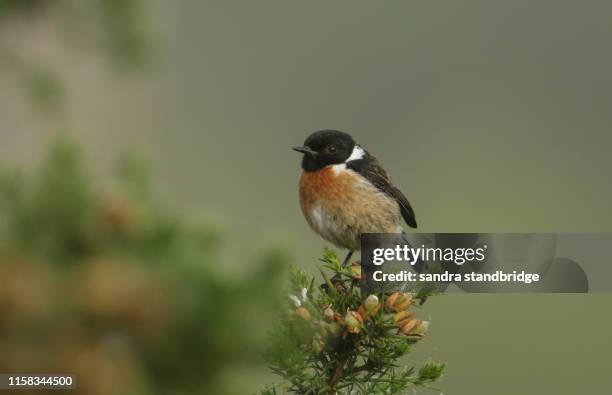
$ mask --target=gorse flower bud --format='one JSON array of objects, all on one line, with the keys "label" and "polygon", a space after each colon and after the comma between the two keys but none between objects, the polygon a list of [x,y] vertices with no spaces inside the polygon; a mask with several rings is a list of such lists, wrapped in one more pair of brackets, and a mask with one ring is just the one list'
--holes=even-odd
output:
[{"label": "gorse flower bud", "polygon": [[307,321],[310,320],[311,316],[310,312],[305,308],[303,307],[298,307],[296,310],[297,315],[303,319]]},{"label": "gorse flower bud", "polygon": [[375,309],[379,304],[379,300],[377,296],[373,294],[370,294],[366,299],[364,303],[365,308],[368,313]]},{"label": "gorse flower bud", "polygon": [[293,295],[289,294],[291,295],[288,295],[289,299],[294,303],[295,307],[300,307],[302,303],[301,302],[299,298],[297,296]]},{"label": "gorse flower bud", "polygon": [[416,319],[411,319],[407,321],[399,328],[398,333],[402,335],[409,336],[414,336],[423,337],[426,333],[429,327],[430,323],[427,321],[423,321]]},{"label": "gorse flower bud", "polygon": [[307,295],[308,291],[307,288],[303,288],[301,291],[301,296],[302,302],[306,302],[308,299]]},{"label": "gorse flower bud", "polygon": [[393,318],[394,323],[401,327],[404,324],[415,315],[411,312],[406,310],[403,311],[399,312],[394,315]]},{"label": "gorse flower bud", "polygon": [[301,299],[297,296],[292,294],[288,295],[289,299],[294,303],[295,307],[299,307],[308,300],[307,294],[308,290],[305,288],[303,288],[300,295]]},{"label": "gorse flower bud", "polygon": [[390,295],[387,299],[385,303],[385,310],[388,312],[399,312],[407,309],[411,306],[412,302],[412,293],[407,293],[395,292]]},{"label": "gorse flower bud", "polygon": [[348,332],[351,333],[355,333],[355,334],[360,332],[362,327],[363,321],[362,317],[356,312],[354,311],[348,310],[346,315],[345,318],[345,323],[347,327]]},{"label": "gorse flower bud", "polygon": [[427,332],[431,323],[428,321],[421,321],[413,330],[413,335],[424,336]]},{"label": "gorse flower bud", "polygon": [[398,333],[404,335],[410,335],[413,330],[420,322],[420,320],[416,319],[411,319],[406,321],[405,321],[400,328],[399,327]]},{"label": "gorse flower bud", "polygon": [[330,304],[329,306],[328,306],[324,309],[323,314],[324,317],[327,322],[332,322],[334,319],[335,313],[332,308]]},{"label": "gorse flower bud", "polygon": [[393,306],[395,302],[400,295],[400,293],[398,292],[394,292],[394,293],[388,296],[385,302],[385,310],[388,312],[392,312],[393,310]]},{"label": "gorse flower bud", "polygon": [[381,308],[381,305],[377,296],[371,293],[366,299],[360,307],[358,311],[360,315],[363,319],[375,316]]}]

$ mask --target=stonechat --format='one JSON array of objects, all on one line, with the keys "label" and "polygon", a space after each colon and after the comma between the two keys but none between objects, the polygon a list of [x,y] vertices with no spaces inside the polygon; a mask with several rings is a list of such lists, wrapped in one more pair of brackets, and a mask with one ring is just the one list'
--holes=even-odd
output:
[{"label": "stonechat", "polygon": [[299,194],[301,209],[310,227],[324,239],[339,247],[349,251],[343,263],[347,264],[354,251],[360,250],[360,234],[365,233],[392,233],[403,234],[402,219],[412,228],[417,227],[414,211],[404,194],[392,183],[387,173],[375,157],[355,142],[351,135],[337,130],[323,130],[312,133],[307,138],[302,146],[292,147],[303,155],[301,166],[302,170],[299,183]]}]

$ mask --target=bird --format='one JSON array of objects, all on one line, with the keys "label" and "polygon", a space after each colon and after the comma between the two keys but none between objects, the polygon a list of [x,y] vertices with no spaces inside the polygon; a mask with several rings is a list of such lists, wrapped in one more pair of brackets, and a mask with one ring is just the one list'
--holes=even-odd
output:
[{"label": "bird", "polygon": [[356,142],[350,134],[338,130],[327,129],[317,131],[309,135],[301,146],[291,148],[302,154],[301,171],[299,182],[299,198],[301,210],[310,227],[325,240],[340,248],[349,250],[341,265],[345,266],[354,252],[361,249],[361,233],[394,233],[403,235],[402,218],[410,228],[417,228],[415,213],[407,198],[392,182],[387,172],[376,158]]}]

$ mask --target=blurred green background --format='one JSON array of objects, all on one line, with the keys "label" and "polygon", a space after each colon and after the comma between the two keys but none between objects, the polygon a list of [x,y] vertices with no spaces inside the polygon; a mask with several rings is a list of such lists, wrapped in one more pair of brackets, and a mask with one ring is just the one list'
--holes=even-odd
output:
[{"label": "blurred green background", "polygon": [[[302,142],[309,132],[325,127],[348,131],[383,162],[413,205],[422,232],[611,232],[612,104],[612,3],[600,1],[472,1],[468,2],[264,1],[104,1],[0,0],[0,164],[3,169],[17,168],[23,176],[9,176],[9,190],[23,178],[35,185],[45,185],[48,149],[61,136],[69,135],[79,144],[89,173],[82,177],[93,190],[126,195],[114,174],[126,150],[147,159],[152,185],[143,196],[154,195],[160,206],[148,207],[142,195],[130,199],[158,216],[171,211],[171,227],[194,246],[171,247],[155,269],[140,241],[122,242],[122,235],[106,235],[100,250],[86,248],[76,257],[49,256],[48,243],[29,248],[26,241],[4,236],[12,249],[4,270],[13,270],[16,249],[33,262],[56,260],[34,276],[56,279],[51,284],[80,284],[66,259],[87,260],[83,270],[117,270],[117,277],[131,270],[171,288],[193,276],[194,261],[203,261],[201,278],[243,290],[252,281],[257,290],[271,288],[269,298],[253,302],[245,295],[229,302],[213,292],[211,283],[191,284],[184,298],[194,305],[174,328],[201,339],[202,347],[177,346],[177,333],[164,329],[167,349],[159,350],[160,341],[109,342],[106,326],[83,329],[92,313],[87,307],[72,313],[90,348],[132,363],[134,372],[127,387],[99,390],[106,393],[204,393],[248,393],[272,378],[254,351],[248,359],[229,346],[211,347],[197,328],[219,325],[242,337],[261,314],[274,314],[273,296],[285,261],[313,269],[324,243],[310,231],[301,216],[297,202],[298,156],[287,148]],[[607,393],[612,388],[609,295],[452,295],[435,298],[428,304],[433,324],[430,337],[416,348],[415,359],[431,355],[450,364],[441,386],[444,394],[550,394]],[[220,324],[195,311],[206,299],[246,309]],[[181,363],[181,356],[166,357],[193,372],[184,375],[162,364],[149,366],[144,353],[179,351],[190,356]],[[55,212],[58,207],[45,203],[43,186],[25,195],[29,214]],[[212,388],[195,372],[222,354],[233,356],[214,374]],[[198,241],[199,224],[221,241],[214,258],[200,258],[210,250]],[[244,270],[274,272],[274,279],[242,280]],[[116,330],[132,339],[144,339],[138,331],[122,324]],[[111,248],[111,269],[92,261]],[[56,149],[60,158],[78,150],[66,142]],[[2,332],[1,346],[24,350],[9,339],[10,332]],[[7,360],[5,349],[0,349],[0,365],[12,367],[17,359]],[[6,290],[15,274],[2,274],[0,285]],[[89,227],[76,223],[62,226],[61,232]],[[116,263],[127,254],[138,264]],[[35,343],[20,335],[26,351]],[[82,198],[97,207],[99,197]],[[158,229],[153,219],[145,228]],[[76,214],[67,208],[63,219]],[[73,251],[73,243],[59,249]]]}]

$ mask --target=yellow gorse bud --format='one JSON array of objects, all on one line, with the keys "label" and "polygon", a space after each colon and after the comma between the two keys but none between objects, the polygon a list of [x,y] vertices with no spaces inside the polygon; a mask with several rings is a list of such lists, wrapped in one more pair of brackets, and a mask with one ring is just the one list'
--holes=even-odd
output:
[{"label": "yellow gorse bud", "polygon": [[327,322],[331,322],[334,320],[334,316],[335,314],[331,306],[332,305],[328,306],[324,309],[323,314],[324,317]]},{"label": "yellow gorse bud", "polygon": [[364,319],[375,316],[381,308],[381,305],[377,296],[371,293],[366,299],[360,307],[358,311],[361,317]]},{"label": "yellow gorse bud", "polygon": [[426,333],[429,327],[430,323],[427,321],[423,321],[416,319],[411,319],[407,321],[399,328],[398,333],[407,336],[414,336],[423,337]]},{"label": "yellow gorse bud", "polygon": [[416,319],[411,319],[406,321],[405,321],[401,327],[399,328],[398,333],[404,335],[410,335],[413,330],[420,322],[420,320]]},{"label": "yellow gorse bud", "polygon": [[388,312],[399,312],[408,309],[412,304],[412,293],[407,293],[395,292],[390,295],[387,299],[385,303],[385,310]]},{"label": "yellow gorse bud", "polygon": [[364,306],[366,310],[368,313],[374,310],[379,304],[379,300],[377,296],[373,294],[372,294],[368,296],[364,302]]},{"label": "yellow gorse bud", "polygon": [[296,310],[297,315],[301,318],[307,321],[310,320],[311,316],[310,312],[304,307],[298,307]]},{"label": "yellow gorse bud", "polygon": [[356,312],[354,311],[348,310],[344,320],[347,327],[348,332],[351,333],[359,333],[362,327],[363,321],[362,317]]},{"label": "yellow gorse bud", "polygon": [[427,332],[430,325],[430,321],[422,321],[413,329],[412,333],[413,335],[424,336]]},{"label": "yellow gorse bud", "polygon": [[405,310],[395,314],[393,318],[395,324],[396,324],[400,327],[415,315],[412,312]]}]

